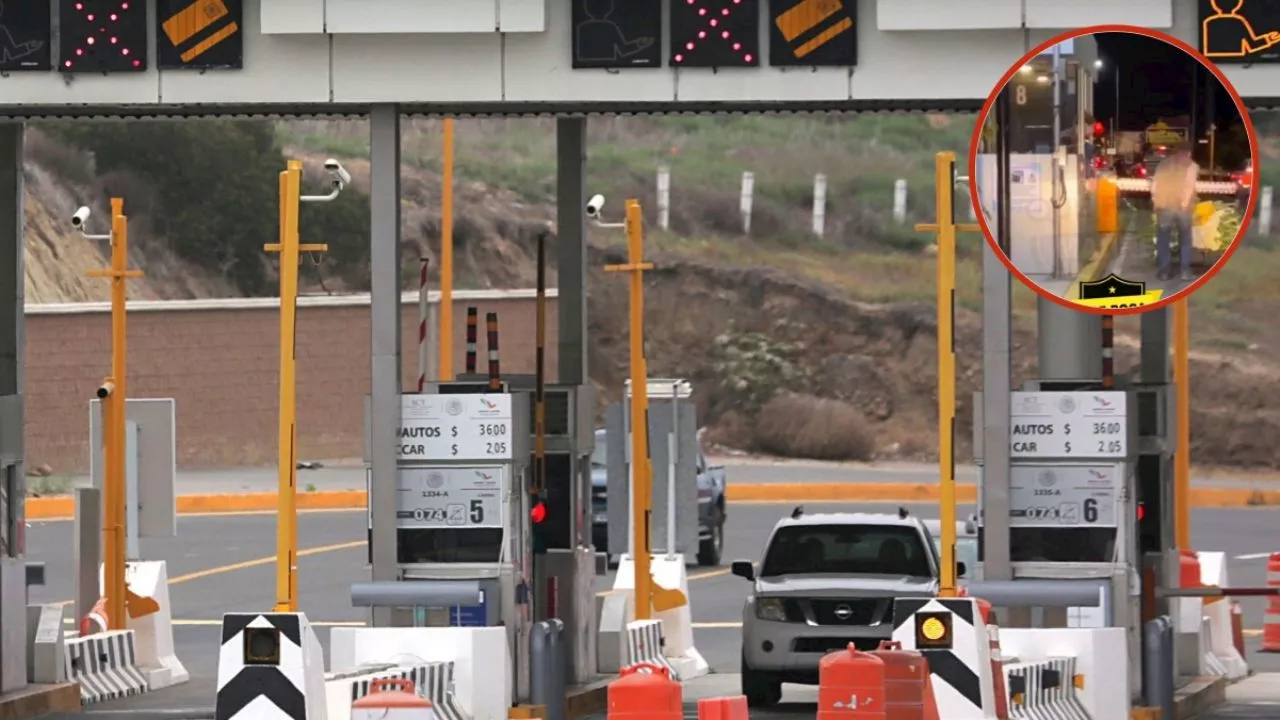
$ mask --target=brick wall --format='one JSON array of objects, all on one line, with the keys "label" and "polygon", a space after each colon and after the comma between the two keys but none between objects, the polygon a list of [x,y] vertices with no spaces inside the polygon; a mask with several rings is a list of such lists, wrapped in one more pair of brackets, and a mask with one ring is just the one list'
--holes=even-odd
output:
[{"label": "brick wall", "polygon": [[[179,465],[186,468],[274,465],[278,416],[278,302],[267,300],[130,303],[128,341],[130,398],[176,398]],[[88,402],[110,367],[110,314],[105,304],[29,306],[26,317],[26,455],[29,468],[46,463],[59,473],[84,473],[88,466]],[[299,459],[359,458],[363,448],[363,399],[369,390],[370,354],[370,311],[367,296],[303,299],[300,303],[297,334]],[[499,313],[502,371],[514,373],[533,373],[535,308],[532,291],[477,291],[454,293],[454,372],[464,369],[466,307],[475,305],[480,312],[479,371],[486,372],[484,313]],[[417,389],[417,297],[407,296],[403,311],[403,382],[406,389]],[[548,382],[554,381],[557,334],[555,292],[548,301]]]}]

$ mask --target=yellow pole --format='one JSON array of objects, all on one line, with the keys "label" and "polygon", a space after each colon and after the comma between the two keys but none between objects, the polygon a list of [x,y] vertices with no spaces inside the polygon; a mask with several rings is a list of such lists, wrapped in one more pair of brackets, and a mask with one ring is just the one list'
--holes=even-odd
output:
[{"label": "yellow pole", "polygon": [[109,629],[126,629],[126,609],[128,594],[126,578],[126,472],[125,439],[127,386],[127,279],[143,276],[141,271],[128,269],[127,219],[123,211],[123,198],[111,198],[111,268],[87,271],[89,277],[105,277],[111,279],[111,325],[112,349],[111,376],[102,383],[108,390],[106,397],[101,398],[104,423],[104,520],[103,524],[104,548],[103,585]]},{"label": "yellow pole", "polygon": [[296,338],[298,283],[298,269],[301,252],[326,252],[326,244],[301,244],[299,238],[299,217],[302,165],[301,161],[291,160],[279,175],[279,242],[264,245],[264,251],[279,253],[280,309],[280,345],[279,390],[276,593],[275,612],[296,612],[298,594],[297,565],[298,543],[297,533],[296,390]]},{"label": "yellow pole", "polygon": [[630,286],[630,338],[632,451],[633,457],[632,467],[635,504],[632,510],[632,522],[635,530],[634,565],[635,619],[650,619],[653,600],[653,591],[650,567],[651,559],[650,523],[652,499],[652,468],[649,454],[647,384],[647,367],[644,351],[643,324],[643,271],[654,268],[652,264],[643,261],[643,221],[641,207],[637,200],[629,199],[626,204],[625,224],[628,243],[628,264],[606,266],[605,271],[631,273]]},{"label": "yellow pole", "polygon": [[936,223],[915,225],[917,231],[935,233],[937,242],[937,326],[939,438],[941,560],[939,596],[955,597],[957,590],[955,547],[957,522],[955,466],[955,426],[956,388],[954,324],[956,274],[956,237],[958,231],[975,232],[979,228],[973,224],[957,225],[955,221],[955,153],[943,151],[936,156],[935,172]]},{"label": "yellow pole", "polygon": [[1191,473],[1190,448],[1189,312],[1188,301],[1184,299],[1173,304],[1173,349],[1174,353],[1173,374],[1176,396],[1176,430],[1177,434],[1174,473],[1174,490],[1173,505],[1175,544],[1179,549],[1191,549],[1190,524],[1190,479]]},{"label": "yellow pole", "polygon": [[453,274],[454,270],[453,243],[453,196],[454,174],[454,118],[445,118],[443,129],[442,159],[441,256],[441,299],[439,317],[439,381],[446,382],[453,380],[452,360],[453,356],[453,321],[454,317],[453,294]]}]

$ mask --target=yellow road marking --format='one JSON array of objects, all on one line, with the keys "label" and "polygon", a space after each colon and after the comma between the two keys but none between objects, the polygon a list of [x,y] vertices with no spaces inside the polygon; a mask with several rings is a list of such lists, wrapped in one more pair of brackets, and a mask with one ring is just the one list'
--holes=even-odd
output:
[{"label": "yellow road marking", "polygon": [[[274,510],[253,510],[251,511],[179,513],[179,518],[237,517],[254,516],[274,516],[278,513]],[[313,509],[299,510],[298,514],[352,513],[357,512],[366,513],[366,508],[336,508],[332,509]],[[26,520],[28,524],[48,524],[70,522],[74,519],[66,516],[65,518],[34,518]]]},{"label": "yellow road marking", "polygon": [[[276,561],[277,556],[273,555],[252,560],[215,567],[178,576],[169,579],[170,586],[245,569],[271,564]],[[299,552],[298,558],[366,546],[366,540],[359,540],[310,548]],[[56,603],[63,606],[73,604],[75,600],[67,600]]]}]

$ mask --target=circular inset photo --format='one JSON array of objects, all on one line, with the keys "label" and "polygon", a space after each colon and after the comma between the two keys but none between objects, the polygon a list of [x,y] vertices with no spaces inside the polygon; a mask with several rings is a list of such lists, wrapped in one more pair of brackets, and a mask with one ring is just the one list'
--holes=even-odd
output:
[{"label": "circular inset photo", "polygon": [[975,214],[986,238],[1014,276],[1043,297],[1073,309],[1111,316],[1152,310],[1184,297],[1205,283],[1227,262],[1247,228],[1255,201],[1252,189],[1258,185],[1257,140],[1242,99],[1219,69],[1189,45],[1166,34],[1140,27],[1110,25],[1076,29],[1053,38],[1019,58],[996,84],[984,106],[971,143],[969,175]]}]

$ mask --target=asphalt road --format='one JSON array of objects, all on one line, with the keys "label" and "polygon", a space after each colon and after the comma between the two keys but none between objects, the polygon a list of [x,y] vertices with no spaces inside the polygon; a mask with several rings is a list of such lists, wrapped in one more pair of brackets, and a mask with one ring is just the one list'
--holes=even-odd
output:
[{"label": "asphalt road", "polygon": [[[103,706],[98,710],[128,709],[138,718],[151,711],[209,707],[213,700],[220,614],[254,608],[269,609],[274,602],[274,516],[268,513],[179,517],[177,540],[143,540],[142,553],[147,559],[167,561],[177,653],[192,675],[190,684]],[[791,510],[791,504],[737,503],[731,509],[726,535],[725,567],[714,569],[690,568],[692,611],[697,645],[717,673],[737,673],[740,650],[740,613],[748,584],[728,573],[727,562],[733,559],[758,559],[772,524]],[[299,561],[300,607],[318,627],[319,640],[327,647],[328,628],[336,624],[361,624],[366,612],[349,607],[350,584],[367,579],[364,511],[305,512],[300,517],[299,540],[302,551]],[[1232,584],[1254,586],[1265,584],[1265,564],[1280,516],[1278,509],[1200,509],[1193,512],[1193,535],[1197,548],[1225,551],[1232,558],[1229,568]],[[29,558],[46,562],[48,586],[32,589],[32,602],[54,602],[72,599],[72,537],[70,521],[33,522],[28,533]],[[1245,628],[1261,628],[1263,602],[1245,601]],[[889,510],[893,505],[809,505],[806,510]],[[1258,670],[1280,670],[1274,656],[1251,653],[1250,662]],[[936,517],[936,505],[907,507],[922,517]],[[793,688],[787,693],[798,700],[811,696],[807,689]],[[611,578],[598,578],[598,589],[608,589]],[[174,718],[182,713],[163,713]]]},{"label": "asphalt road", "polygon": [[[917,463],[890,463],[878,464],[775,460],[728,457],[712,458],[709,462],[725,465],[729,482],[745,484],[768,483],[909,483],[932,484],[938,481],[937,465]],[[274,469],[251,469],[180,471],[177,476],[178,494],[273,492],[277,486],[277,475]],[[297,471],[299,487],[309,491],[364,489],[365,473],[361,465],[344,465]],[[1275,489],[1280,486],[1276,481],[1250,476],[1221,476],[1197,472],[1192,484],[1203,487]],[[957,466],[957,481],[973,485],[977,479],[976,467]],[[88,484],[88,477],[79,477],[76,482]]]}]

